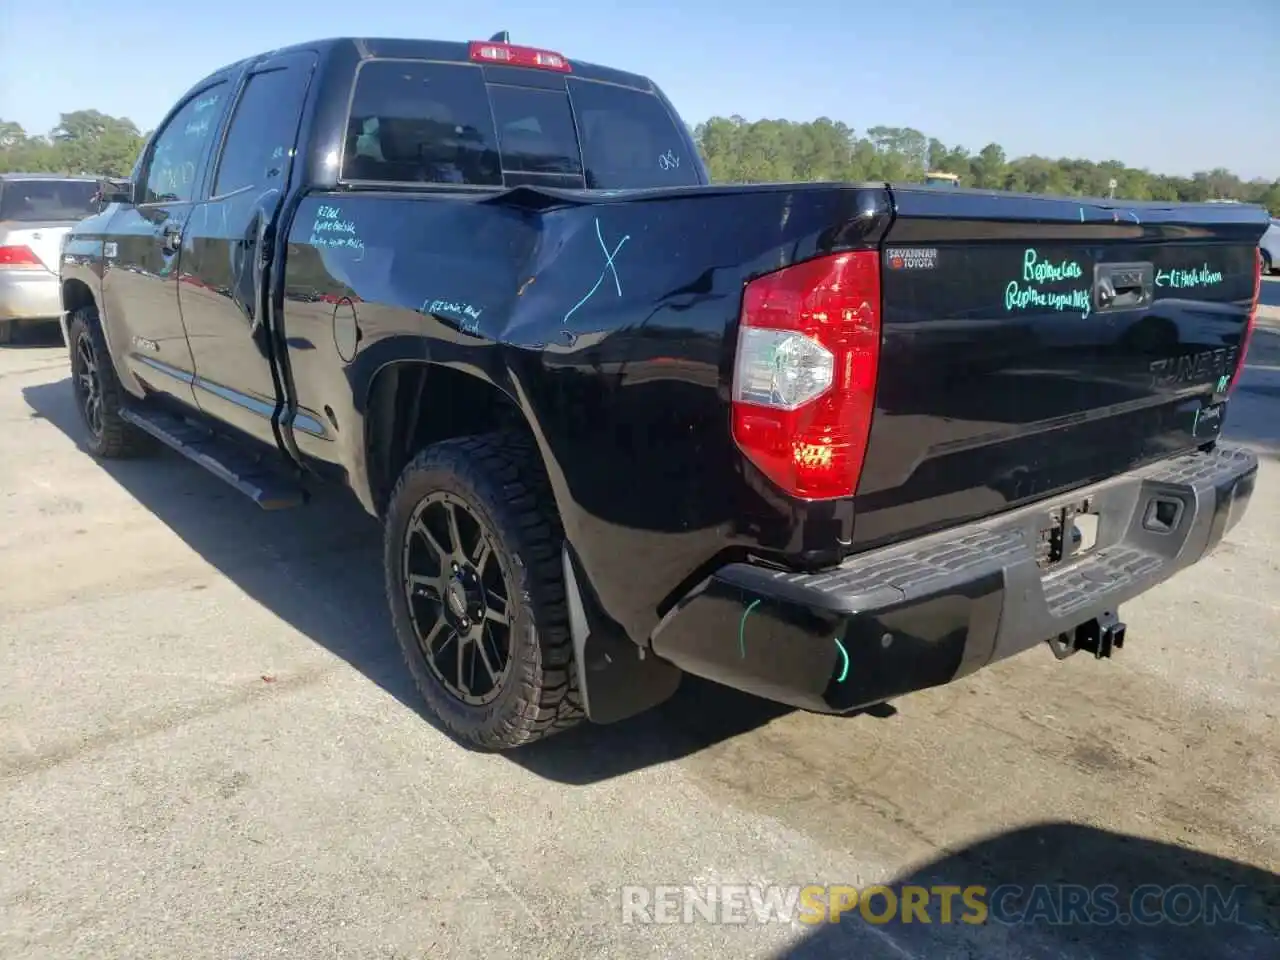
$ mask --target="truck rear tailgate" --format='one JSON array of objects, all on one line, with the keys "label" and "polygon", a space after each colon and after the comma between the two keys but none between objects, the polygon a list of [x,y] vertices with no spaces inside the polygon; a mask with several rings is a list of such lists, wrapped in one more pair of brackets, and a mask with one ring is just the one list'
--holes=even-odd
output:
[{"label": "truck rear tailgate", "polygon": [[1099,480],[1210,442],[1222,429],[1226,395],[1239,365],[1257,285],[1257,244],[1267,218],[1261,209],[1234,204],[1134,205],[970,191],[894,188],[896,218],[882,245],[883,337],[873,423],[858,492],[854,544],[863,547],[994,513]]}]

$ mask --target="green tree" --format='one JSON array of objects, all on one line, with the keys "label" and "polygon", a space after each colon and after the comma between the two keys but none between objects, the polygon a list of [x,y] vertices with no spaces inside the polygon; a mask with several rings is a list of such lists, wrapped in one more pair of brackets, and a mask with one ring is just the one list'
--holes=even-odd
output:
[{"label": "green tree", "polygon": [[721,182],[760,182],[793,180],[894,181],[920,181],[931,171],[956,174],[966,186],[1068,196],[1107,196],[1114,178],[1116,198],[1173,202],[1230,199],[1261,204],[1280,217],[1280,181],[1245,181],[1224,168],[1199,172],[1190,177],[1166,176],[1127,166],[1122,161],[1032,156],[1009,159],[1001,145],[991,142],[974,154],[964,145],[949,146],[910,127],[872,126],[860,134],[842,123],[824,117],[808,123],[779,120],[748,121],[739,116],[712,118],[694,128],[694,137],[714,180]]},{"label": "green tree", "polygon": [[42,172],[112,176],[128,176],[145,140],[132,121],[107,115],[95,110],[81,110],[62,114],[58,125],[46,136],[29,137],[21,126],[12,122],[0,121],[0,171]]}]

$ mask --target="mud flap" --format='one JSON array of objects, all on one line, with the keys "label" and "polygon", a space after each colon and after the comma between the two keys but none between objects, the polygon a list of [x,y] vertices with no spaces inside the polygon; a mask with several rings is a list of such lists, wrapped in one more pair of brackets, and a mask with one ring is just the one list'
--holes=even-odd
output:
[{"label": "mud flap", "polygon": [[681,670],[635,644],[615,625],[610,624],[591,597],[583,594],[575,560],[566,544],[562,551],[566,595],[580,694],[587,717],[592,723],[607,724],[633,717],[667,700],[676,692],[683,674]]}]

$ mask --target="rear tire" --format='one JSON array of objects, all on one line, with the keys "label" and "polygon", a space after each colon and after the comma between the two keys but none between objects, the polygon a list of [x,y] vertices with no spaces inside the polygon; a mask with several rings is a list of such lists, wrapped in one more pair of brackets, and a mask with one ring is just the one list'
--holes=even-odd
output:
[{"label": "rear tire", "polygon": [[135,458],[152,452],[157,448],[154,439],[120,416],[125,394],[118,380],[101,328],[96,308],[87,306],[72,312],[68,326],[73,391],[77,407],[88,434],[86,446],[94,456],[106,459]]},{"label": "rear tire", "polygon": [[530,439],[516,431],[447,440],[426,448],[406,466],[389,499],[384,529],[384,563],[387,595],[397,639],[414,682],[432,713],[460,741],[487,750],[503,750],[534,742],[577,725],[583,718],[566,603],[560,552],[564,536],[542,465]]}]

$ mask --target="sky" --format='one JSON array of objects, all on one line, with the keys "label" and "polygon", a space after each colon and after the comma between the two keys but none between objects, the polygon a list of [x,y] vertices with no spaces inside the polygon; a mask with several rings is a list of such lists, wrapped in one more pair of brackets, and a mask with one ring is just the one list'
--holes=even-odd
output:
[{"label": "sky", "polygon": [[305,40],[351,35],[473,40],[507,29],[515,42],[646,75],[658,82],[690,125],[714,115],[803,120],[825,116],[861,131],[876,125],[911,126],[946,143],[975,150],[994,140],[1012,157],[1030,154],[1111,160],[1174,175],[1223,166],[1246,178],[1280,179],[1280,0],[1061,0],[1053,3],[971,0],[876,4],[849,0],[542,0],[465,0],[457,5],[397,0],[227,0],[159,8],[158,16],[94,0],[43,0],[0,4],[0,119],[20,122],[29,133],[48,132],[64,112],[90,108],[131,119],[143,130],[151,129],[189,85],[226,62]]}]

